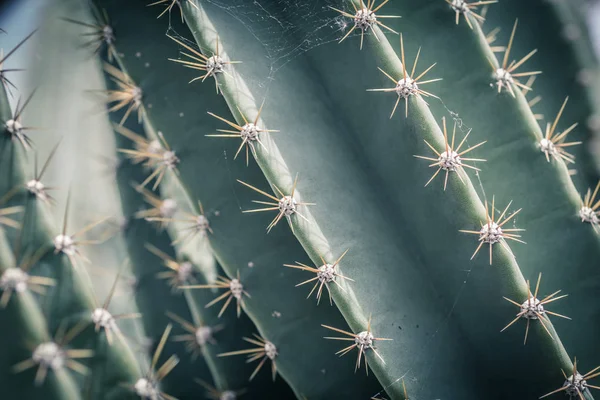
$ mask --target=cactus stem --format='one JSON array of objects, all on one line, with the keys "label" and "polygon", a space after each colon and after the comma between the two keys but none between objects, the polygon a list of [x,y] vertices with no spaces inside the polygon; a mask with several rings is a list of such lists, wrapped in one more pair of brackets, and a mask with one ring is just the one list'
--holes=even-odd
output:
[{"label": "cactus stem", "polygon": [[82,34],[82,36],[91,38],[88,41],[83,43],[84,47],[92,48],[94,54],[99,54],[103,47],[106,46],[107,52],[107,58],[110,64],[117,55],[114,43],[116,39],[107,14],[98,10],[96,6],[92,4],[92,13],[96,23],[89,23],[64,17],[62,19],[67,22],[89,29],[90,31]]},{"label": "cactus stem", "polygon": [[365,359],[365,371],[368,376],[368,362],[366,356],[366,350],[371,349],[378,358],[385,364],[385,362],[381,356],[376,350],[374,343],[377,341],[388,341],[392,339],[374,337],[371,330],[371,317],[370,315],[368,322],[366,331],[362,331],[356,334],[333,327],[326,325],[321,326],[323,327],[348,336],[350,337],[323,337],[326,339],[330,340],[353,341],[353,344],[340,350],[336,354],[342,356],[346,354],[355,348],[358,348],[359,352],[355,366],[355,372],[360,368],[363,356],[365,354],[364,361]]},{"label": "cactus stem", "polygon": [[519,82],[516,78],[524,77],[541,74],[543,71],[535,71],[515,73],[517,69],[536,53],[537,49],[533,50],[517,62],[515,59],[508,64],[511,49],[518,23],[518,19],[515,21],[508,45],[504,54],[503,60],[500,68],[497,68],[492,60],[488,59],[489,62],[494,72],[493,76],[496,81],[495,85],[496,85],[499,94],[504,87],[515,98],[515,93],[513,88],[513,84],[526,91],[531,91],[531,88]]},{"label": "cactus stem", "polygon": [[566,97],[553,123],[551,125],[548,121],[546,128],[545,136],[539,143],[541,150],[545,155],[548,162],[550,162],[550,156],[557,160],[561,158],[568,163],[575,163],[575,156],[565,150],[563,148],[581,144],[581,141],[573,142],[564,142],[566,136],[579,124],[575,123],[573,124],[561,133],[554,133],[558,122],[568,101],[568,97]]},{"label": "cactus stem", "polygon": [[401,16],[385,15],[376,15],[375,13],[385,5],[390,0],[385,0],[375,8],[376,0],[367,0],[367,5],[364,4],[363,0],[360,0],[360,9],[355,5],[353,1],[350,2],[354,9],[355,13],[354,15],[339,9],[329,6],[332,10],[336,11],[345,17],[353,19],[354,25],[339,41],[339,43],[343,42],[355,29],[360,29],[361,31],[360,49],[362,50],[364,39],[364,35],[370,28],[374,33],[375,37],[378,41],[380,40],[376,32],[373,28],[376,24],[392,33],[398,34],[398,33],[378,20],[378,18],[401,18]]},{"label": "cactus stem", "polygon": [[120,110],[127,107],[125,113],[120,121],[119,125],[123,125],[131,113],[137,111],[138,123],[142,122],[143,115],[145,114],[145,109],[142,102],[143,94],[142,89],[135,84],[131,78],[123,71],[108,63],[104,63],[104,71],[111,76],[111,80],[117,85],[118,90],[101,90],[108,96],[106,102],[109,107],[107,112],[112,112]]},{"label": "cactus stem", "polygon": [[514,233],[524,231],[524,229],[504,229],[501,227],[509,221],[519,213],[521,209],[514,212],[509,216],[504,218],[512,202],[509,203],[496,221],[495,216],[495,200],[493,197],[492,204],[492,208],[491,217],[490,215],[487,201],[485,202],[486,212],[486,224],[482,223],[482,228],[478,231],[464,230],[460,230],[460,232],[479,235],[479,244],[475,251],[471,257],[471,261],[474,258],[485,243],[489,243],[489,264],[492,265],[492,247],[495,243],[499,243],[509,251],[511,251],[505,240],[507,239],[519,242],[525,244],[525,242],[519,239],[521,236]]},{"label": "cactus stem", "polygon": [[240,316],[242,307],[244,304],[244,295],[249,298],[251,297],[247,291],[246,292],[240,280],[239,271],[237,273],[237,278],[231,279],[221,276],[217,276],[216,282],[212,284],[198,285],[186,285],[178,287],[181,289],[226,289],[226,292],[214,299],[205,306],[207,308],[223,300],[226,300],[218,315],[219,319],[235,297],[236,302],[238,319]]},{"label": "cactus stem", "polygon": [[206,389],[206,398],[213,400],[236,400],[248,391],[246,389],[236,390],[238,391],[228,390],[220,391],[205,381],[202,380],[195,377],[194,381]]},{"label": "cactus stem", "polygon": [[[180,11],[181,21],[184,22],[184,18],[182,9],[181,0],[159,0],[154,2],[147,5],[148,6],[160,5],[164,5],[167,7],[158,15],[157,19],[162,17],[165,13],[169,12],[170,15],[173,7],[177,5]],[[191,0],[184,0],[189,4],[199,10],[198,6]]]},{"label": "cactus stem", "polygon": [[318,287],[316,295],[318,305],[322,295],[324,285],[328,293],[331,306],[332,304],[332,298],[330,290],[329,283],[335,283],[342,291],[346,290],[336,281],[336,277],[350,281],[354,281],[354,280],[341,274],[336,270],[339,269],[339,264],[348,251],[348,249],[332,264],[326,262],[322,256],[320,256],[322,263],[320,267],[316,268],[297,262],[295,263],[298,265],[286,264],[283,265],[287,267],[311,272],[316,274],[316,276],[297,284],[296,287],[315,281],[316,281],[312,289],[307,297],[308,299]]},{"label": "cactus stem", "polygon": [[284,217],[286,218],[293,232],[293,227],[291,219],[292,214],[296,214],[308,222],[309,222],[307,218],[298,212],[297,208],[300,206],[311,206],[315,203],[297,202],[294,196],[297,183],[297,177],[296,175],[290,195],[284,195],[282,191],[277,186],[273,185],[280,199],[263,191],[238,179],[238,182],[265,196],[274,201],[275,202],[268,202],[253,200],[254,203],[270,206],[268,207],[259,209],[245,210],[242,212],[247,213],[270,211],[279,211],[278,215],[275,217],[267,227],[267,233]]},{"label": "cactus stem", "polygon": [[589,388],[600,390],[599,386],[590,385],[587,380],[600,376],[600,372],[596,372],[600,370],[600,366],[592,370],[585,375],[581,375],[577,370],[577,360],[575,357],[573,365],[573,370],[571,376],[567,376],[563,370],[561,371],[565,379],[562,387],[540,397],[540,399],[550,396],[557,393],[563,392],[571,398],[577,397],[581,400],[585,400],[584,394],[589,394]]},{"label": "cactus stem", "polygon": [[213,335],[218,332],[224,329],[224,325],[209,326],[201,324],[196,326],[177,315],[171,312],[167,312],[166,315],[181,326],[188,333],[183,335],[177,335],[172,339],[176,342],[184,342],[187,351],[192,353],[192,360],[196,360],[207,343],[214,345],[218,344]]},{"label": "cactus stem", "polygon": [[395,92],[398,96],[390,116],[390,120],[393,116],[401,99],[405,99],[405,117],[408,117],[408,98],[415,95],[438,98],[438,97],[429,92],[422,90],[418,86],[442,80],[442,78],[438,78],[424,81],[419,80],[426,75],[436,64],[436,62],[423,71],[421,74],[414,78],[415,73],[421,49],[419,48],[410,74],[407,73],[404,51],[403,37],[400,33],[401,57],[402,63],[403,77],[398,80],[395,79],[389,74],[379,67],[378,68],[385,76],[395,83],[395,87],[389,88],[367,89],[367,91],[382,92]]},{"label": "cactus stem", "polygon": [[203,83],[208,77],[214,77],[217,95],[219,93],[219,89],[217,75],[221,73],[227,73],[225,66],[233,64],[241,63],[241,61],[227,61],[222,58],[219,51],[219,38],[216,39],[216,51],[210,58],[195,49],[181,41],[171,36],[167,35],[170,39],[194,54],[192,55],[181,51],[181,55],[188,57],[194,61],[192,61],[175,59],[169,58],[170,61],[176,62],[181,64],[187,68],[204,71],[206,72],[203,76],[196,77],[189,81],[190,84],[200,79]]},{"label": "cactus stem", "polygon": [[433,175],[424,186],[428,186],[431,181],[438,175],[441,170],[445,170],[444,191],[446,190],[448,178],[450,172],[456,172],[463,185],[465,182],[461,174],[467,175],[463,167],[471,168],[476,171],[480,171],[480,169],[470,165],[465,164],[464,161],[477,162],[484,162],[484,159],[470,158],[463,158],[465,154],[486,143],[485,141],[477,144],[466,149],[461,152],[461,148],[467,139],[471,131],[469,130],[463,139],[456,148],[454,147],[456,132],[456,120],[454,123],[451,141],[449,144],[445,117],[442,117],[445,148],[442,152],[437,151],[430,143],[424,140],[427,145],[437,156],[436,158],[414,155],[414,157],[431,161],[435,161],[428,167],[439,167]]},{"label": "cactus stem", "polygon": [[23,69],[5,69],[4,64],[10,56],[16,52],[24,43],[34,35],[37,30],[37,28],[19,42],[16,46],[5,55],[3,55],[3,52],[0,48],[0,81],[8,91],[10,94],[10,89],[11,87],[16,90],[17,88],[6,76],[6,72],[12,72],[23,71]]},{"label": "cactus stem", "polygon": [[166,279],[173,292],[179,291],[179,286],[189,283],[194,284],[197,282],[193,275],[193,268],[192,263],[188,261],[182,262],[178,262],[174,259],[151,244],[145,244],[146,249],[161,259],[165,267],[169,268],[169,271],[160,272],[156,274],[156,277],[160,279]]},{"label": "cactus stem", "polygon": [[60,325],[54,339],[39,344],[33,349],[31,358],[22,361],[13,366],[13,372],[19,373],[31,368],[38,366],[34,381],[36,386],[40,385],[44,382],[49,370],[57,370],[65,367],[83,375],[88,374],[88,368],[75,360],[89,358],[93,357],[93,351],[84,349],[80,350],[65,348],[72,340],[88,326],[88,321],[82,320],[65,333],[65,323]]},{"label": "cactus stem", "polygon": [[542,276],[540,272],[537,282],[534,294],[532,295],[529,281],[527,281],[528,291],[528,298],[521,304],[513,300],[504,297],[504,299],[520,308],[520,311],[515,318],[500,331],[502,332],[522,318],[526,319],[527,323],[524,340],[524,344],[526,344],[531,320],[539,320],[541,324],[550,337],[554,339],[544,322],[544,317],[549,320],[548,314],[570,320],[572,318],[549,311],[544,306],[551,302],[567,297],[568,295],[555,296],[562,291],[559,290],[547,296],[541,300],[537,298]]},{"label": "cactus stem", "polygon": [[273,382],[275,380],[277,371],[275,359],[277,357],[278,353],[276,346],[271,342],[264,339],[260,336],[254,333],[253,335],[255,339],[243,337],[243,340],[257,346],[256,348],[253,348],[217,354],[218,357],[222,357],[238,355],[248,355],[247,363],[263,358],[254,370],[249,379],[251,382],[267,360],[271,360],[271,369]]},{"label": "cactus stem", "polygon": [[481,1],[470,3],[464,0],[445,0],[450,6],[453,11],[455,11],[455,22],[457,26],[459,23],[461,13],[464,16],[465,20],[470,28],[473,29],[473,25],[468,16],[471,15],[479,22],[483,23],[485,19],[482,15],[478,14],[474,11],[477,7],[484,5],[488,5],[493,4],[498,2],[497,0]]},{"label": "cactus stem", "polygon": [[237,138],[242,139],[242,142],[236,152],[233,160],[235,160],[244,146],[246,150],[246,164],[249,165],[249,147],[255,157],[256,155],[255,142],[259,143],[268,154],[268,150],[260,140],[260,133],[265,132],[271,133],[280,131],[276,130],[260,129],[257,124],[264,105],[264,100],[263,103],[259,109],[253,122],[248,121],[242,112],[238,109],[243,119],[245,124],[241,126],[222,117],[216,115],[210,112],[208,114],[224,122],[235,129],[237,131],[219,129],[217,130],[223,134],[216,134],[204,135],[210,137]]}]

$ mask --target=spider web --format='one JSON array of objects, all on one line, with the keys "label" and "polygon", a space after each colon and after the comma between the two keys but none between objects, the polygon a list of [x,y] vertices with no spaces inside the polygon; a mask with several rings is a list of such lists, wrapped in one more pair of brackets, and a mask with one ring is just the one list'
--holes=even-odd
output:
[{"label": "spider web", "polygon": [[[340,15],[332,16],[333,11],[330,7],[341,9],[353,14],[353,10],[348,9],[348,5],[341,5],[339,0],[271,0],[267,1],[231,0],[226,1],[212,0],[203,0],[202,2],[229,14],[247,28],[249,34],[262,44],[266,52],[266,57],[270,64],[270,73],[265,77],[265,81],[271,80],[278,70],[300,55],[318,46],[331,42],[338,41],[344,35],[352,21]],[[197,44],[190,42],[169,27],[170,34],[187,43],[197,47]],[[270,12],[269,9],[284,10],[285,14],[294,18],[283,18]],[[178,17],[178,11],[173,13],[173,18]],[[268,8],[263,5],[268,3]]]},{"label": "spider web", "polygon": [[[354,15],[354,11],[348,3],[343,3],[339,0],[229,0],[225,1],[215,0],[202,0],[202,2],[227,13],[246,27],[248,33],[263,45],[270,68],[268,73],[258,85],[267,90],[279,70],[297,57],[319,46],[340,40],[353,25],[353,21],[332,10],[331,6]],[[444,319],[430,336],[427,342],[427,347],[438,348],[444,344],[442,337],[452,320],[454,312],[468,283],[472,268],[456,271],[463,275],[464,279],[452,301],[452,304]],[[426,376],[412,376],[411,369],[407,369],[400,377],[383,386],[382,390],[373,394],[371,398],[377,400],[386,400],[386,390],[395,385],[401,385],[403,380],[410,380],[419,385],[425,385],[436,364],[438,351],[434,351],[434,356],[415,355],[418,357],[427,357],[429,366]],[[442,99],[437,98],[431,101],[439,101],[450,118],[455,121],[461,133],[466,134],[470,129],[460,115],[449,108]],[[488,200],[481,178],[480,172],[476,171],[473,184],[480,198],[484,202]],[[179,33],[169,24],[168,34],[194,48],[198,48],[198,44]],[[283,10],[288,17],[284,19],[270,12],[268,8]],[[360,35],[358,28],[355,33],[351,34],[348,40]],[[172,14],[173,19],[179,17],[178,10]],[[229,159],[225,153],[225,160]]]}]

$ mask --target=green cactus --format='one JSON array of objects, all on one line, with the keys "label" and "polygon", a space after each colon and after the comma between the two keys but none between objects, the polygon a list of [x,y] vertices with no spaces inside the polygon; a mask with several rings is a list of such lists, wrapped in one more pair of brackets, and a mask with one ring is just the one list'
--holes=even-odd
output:
[{"label": "green cactus", "polygon": [[[576,173],[573,179],[579,189],[584,191],[588,182],[598,180],[597,161],[593,160],[595,146],[591,140],[598,131],[598,62],[586,30],[582,29],[584,22],[584,12],[581,2],[557,2],[547,1],[521,2],[509,0],[504,0],[501,7],[490,9],[489,17],[484,26],[485,31],[514,22],[515,18],[519,18],[518,40],[514,41],[515,50],[520,54],[525,54],[534,48],[539,51],[527,62],[532,70],[542,70],[543,74],[535,81],[533,93],[528,96],[532,100],[538,96],[541,101],[531,109],[545,116],[542,126],[543,131],[547,122],[551,122],[567,95],[569,102],[562,116],[567,126],[573,123],[578,123],[577,128],[569,135],[571,141],[586,141],[592,145],[572,147],[569,151],[577,156],[577,163],[569,165]],[[503,29],[497,36],[505,38],[510,33],[508,29]],[[552,62],[561,57],[562,63]],[[536,24],[540,20],[544,20],[544,24]]]},{"label": "green cactus", "polygon": [[[95,399],[288,399],[488,399],[561,397],[592,400],[600,359],[596,260],[600,257],[598,175],[593,149],[597,66],[576,6],[511,1],[414,0],[281,1],[201,0],[53,0],[45,9],[42,27],[3,59],[0,113],[4,130],[0,144],[0,320],[7,347],[0,351],[0,382],[8,398]],[[28,45],[33,49],[24,87],[6,81],[14,60]],[[558,24],[578,37],[559,35]],[[31,135],[25,125],[47,128]]]}]

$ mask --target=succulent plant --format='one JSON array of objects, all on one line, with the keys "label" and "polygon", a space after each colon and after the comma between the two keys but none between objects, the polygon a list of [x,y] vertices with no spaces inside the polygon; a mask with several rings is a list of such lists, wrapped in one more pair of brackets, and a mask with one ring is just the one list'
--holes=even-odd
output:
[{"label": "succulent plant", "polygon": [[[596,130],[598,69],[576,3],[532,1],[390,0],[265,1],[221,0],[54,0],[44,9],[42,26],[10,49],[1,59],[0,119],[5,133],[0,138],[0,329],[4,346],[0,353],[0,384],[7,399],[283,399],[520,399],[553,398],[592,399],[600,364],[597,261],[600,256],[600,199],[594,145]],[[33,46],[23,84],[12,82],[14,59],[27,46]]]}]

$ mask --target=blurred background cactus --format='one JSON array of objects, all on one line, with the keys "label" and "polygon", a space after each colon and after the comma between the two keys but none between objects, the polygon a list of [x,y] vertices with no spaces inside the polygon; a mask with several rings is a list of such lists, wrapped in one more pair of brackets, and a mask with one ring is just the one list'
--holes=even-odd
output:
[{"label": "blurred background cactus", "polygon": [[0,120],[0,328],[0,385],[3,399],[369,399],[510,399],[565,398],[591,400],[600,385],[600,271],[600,195],[599,190],[600,70],[594,44],[600,7],[589,1],[346,0],[266,1],[224,0],[29,0],[4,3],[0,9]]}]

